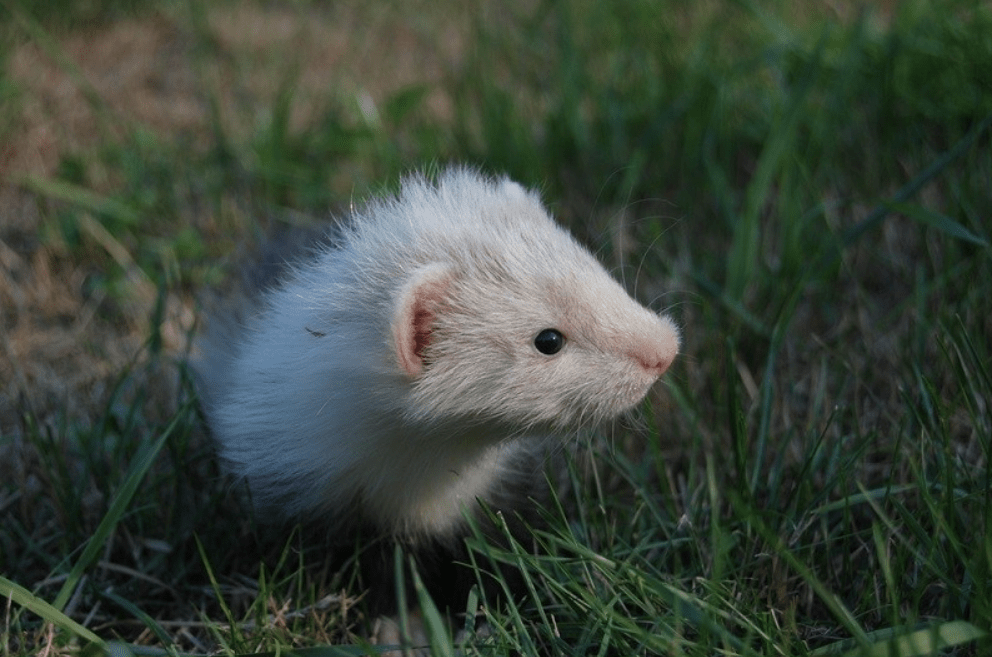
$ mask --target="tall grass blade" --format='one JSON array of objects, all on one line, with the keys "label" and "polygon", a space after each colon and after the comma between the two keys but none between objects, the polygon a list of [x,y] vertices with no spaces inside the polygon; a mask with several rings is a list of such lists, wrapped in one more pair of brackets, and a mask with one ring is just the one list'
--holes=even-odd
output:
[{"label": "tall grass blade", "polygon": [[872,641],[871,645],[844,651],[846,642],[825,646],[812,651],[812,657],[823,657],[840,654],[844,657],[923,657],[937,654],[944,649],[959,647],[975,642],[988,636],[988,632],[977,627],[967,621],[957,620],[937,623],[924,628],[906,632],[906,628],[891,628],[874,632],[869,637]]},{"label": "tall grass blade", "polygon": [[988,239],[975,234],[951,218],[941,213],[935,212],[916,204],[892,202],[894,203],[883,203],[889,212],[902,214],[921,224],[932,227],[950,236],[963,241],[980,246],[989,246]]},{"label": "tall grass blade", "polygon": [[39,598],[23,587],[0,575],[0,596],[7,598],[37,615],[46,621],[54,624],[102,648],[105,646],[104,641],[90,630],[68,617],[57,606],[50,604]]},{"label": "tall grass blade", "polygon": [[137,225],[141,220],[140,214],[134,209],[125,203],[64,180],[52,179],[32,175],[24,178],[22,182],[25,188],[45,197],[64,202],[89,211],[97,215],[105,215],[124,225],[131,226]]},{"label": "tall grass blade", "polygon": [[780,121],[774,123],[757,163],[755,172],[747,188],[744,208],[734,227],[733,239],[727,265],[727,275],[724,287],[729,297],[736,301],[742,301],[751,282],[755,279],[755,268],[760,260],[761,233],[760,229],[762,212],[767,205],[776,178],[787,164],[788,159],[795,151],[796,136],[807,98],[817,79],[826,39],[825,32],[811,54],[797,86],[793,91]]},{"label": "tall grass blade", "polygon": [[425,629],[431,648],[431,654],[443,657],[455,657],[455,652],[451,635],[447,624],[430,595],[415,566],[414,562],[411,557],[410,565],[413,577],[414,589],[416,593]]},{"label": "tall grass blade", "polygon": [[95,561],[106,542],[114,531],[126,512],[135,493],[161,449],[181,420],[190,410],[192,402],[188,402],[175,413],[171,422],[162,432],[157,440],[136,456],[118,492],[109,507],[107,512],[96,529],[68,576],[53,604],[58,609],[63,609],[83,574]]},{"label": "tall grass blade", "polygon": [[103,591],[101,595],[115,604],[121,607],[138,619],[149,629],[164,646],[171,647],[173,643],[167,632],[150,616],[132,602],[112,591]]},{"label": "tall grass blade", "polygon": [[[959,141],[903,186],[888,200],[881,203],[863,220],[843,232],[841,242],[844,247],[849,247],[859,240],[864,234],[877,227],[890,213],[890,208],[905,203],[931,181],[943,173],[952,164],[970,150],[984,133],[992,127],[992,113],[977,124],[963,137]],[[832,262],[839,254],[835,254],[828,259]]]}]

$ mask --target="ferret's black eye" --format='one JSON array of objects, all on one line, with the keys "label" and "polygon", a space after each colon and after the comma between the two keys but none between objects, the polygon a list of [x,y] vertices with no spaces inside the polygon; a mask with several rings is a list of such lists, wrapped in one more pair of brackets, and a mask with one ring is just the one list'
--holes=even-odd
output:
[{"label": "ferret's black eye", "polygon": [[547,355],[552,355],[558,353],[563,347],[565,343],[565,338],[563,334],[555,329],[544,329],[534,338],[534,347],[541,353]]}]

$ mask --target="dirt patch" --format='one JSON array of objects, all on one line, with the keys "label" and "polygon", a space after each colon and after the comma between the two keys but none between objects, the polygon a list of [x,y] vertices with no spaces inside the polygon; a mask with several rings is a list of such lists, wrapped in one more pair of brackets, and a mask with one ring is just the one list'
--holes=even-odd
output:
[{"label": "dirt patch", "polygon": [[[219,122],[233,140],[246,139],[271,112],[278,95],[290,85],[294,91],[291,127],[303,128],[330,103],[349,98],[367,113],[398,89],[410,84],[438,82],[463,49],[459,13],[417,6],[371,8],[338,4],[327,8],[227,3],[223,6],[205,5],[202,17],[166,10],[52,38],[52,45],[27,41],[11,52],[5,74],[19,90],[18,107],[0,150],[0,267],[0,436],[15,432],[25,409],[45,418],[65,411],[71,416],[87,415],[106,394],[107,383],[139,353],[147,336],[154,295],[138,284],[130,300],[109,319],[101,310],[105,300],[87,291],[86,278],[94,273],[92,263],[39,236],[50,202],[22,190],[18,182],[29,176],[51,177],[66,154],[84,157],[134,129],[149,130],[163,140],[184,139],[194,144]],[[193,301],[169,293],[164,329],[169,351],[182,352],[193,318]],[[440,91],[428,97],[428,108],[442,114],[451,110]],[[113,192],[113,181],[98,179],[90,182],[99,191]]]},{"label": "dirt patch", "polygon": [[[193,26],[190,17],[159,12],[66,36],[57,43],[55,58],[39,44],[27,43],[13,51],[6,73],[23,92],[18,128],[4,146],[0,162],[8,175],[50,175],[64,152],[86,152],[120,129],[117,119],[125,125],[140,125],[166,138],[210,129],[210,103],[220,106],[224,129],[238,135],[253,128],[254,121],[269,111],[289,79],[294,82],[294,126],[303,127],[328,100],[348,96],[377,103],[398,89],[414,83],[438,83],[447,65],[459,59],[464,44],[457,18],[448,15],[438,40],[434,23],[429,37],[400,14],[346,6],[325,9],[239,4],[207,9],[203,26]],[[438,112],[449,111],[441,94],[434,94],[429,105]]]}]

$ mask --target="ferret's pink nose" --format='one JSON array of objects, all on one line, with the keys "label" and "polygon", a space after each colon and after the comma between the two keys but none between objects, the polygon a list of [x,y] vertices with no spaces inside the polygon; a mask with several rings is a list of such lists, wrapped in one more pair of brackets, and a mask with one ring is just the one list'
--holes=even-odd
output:
[{"label": "ferret's pink nose", "polygon": [[641,366],[650,374],[658,378],[667,371],[674,361],[675,353],[670,355],[659,355],[650,359],[639,358]]},{"label": "ferret's pink nose", "polygon": [[645,339],[639,344],[634,345],[631,355],[648,374],[656,378],[664,374],[671,366],[679,351],[679,337],[677,332],[673,327],[663,325],[662,331]]}]

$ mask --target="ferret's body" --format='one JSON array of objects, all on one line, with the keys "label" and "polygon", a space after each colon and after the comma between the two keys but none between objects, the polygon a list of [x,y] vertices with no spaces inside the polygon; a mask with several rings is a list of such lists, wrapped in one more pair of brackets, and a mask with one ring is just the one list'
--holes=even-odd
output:
[{"label": "ferret's body", "polygon": [[420,177],[407,178],[398,197],[372,202],[343,225],[337,242],[290,269],[281,284],[266,292],[240,332],[225,344],[207,343],[199,372],[206,413],[225,463],[248,483],[254,503],[262,510],[283,516],[322,515],[347,535],[350,527],[393,538],[413,547],[455,542],[465,530],[465,513],[474,513],[479,499],[508,516],[528,504],[531,482],[543,479],[538,458],[551,435],[614,417],[636,405],[676,356],[679,336],[671,322],[635,303],[588,252],[547,216],[536,195],[507,180],[488,180],[469,170],[453,169],[442,174],[435,185]]}]

